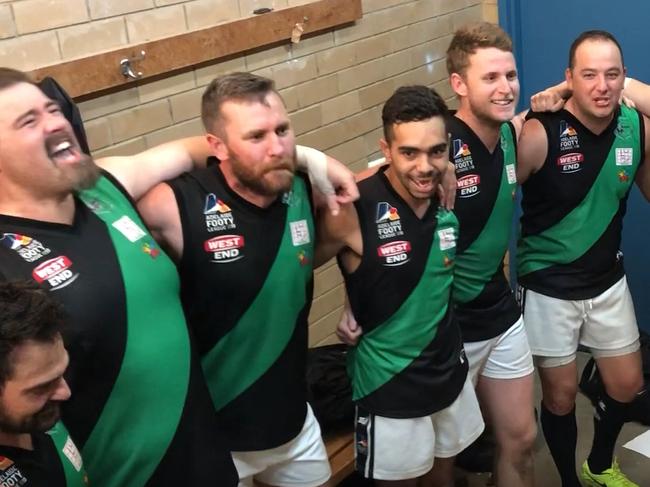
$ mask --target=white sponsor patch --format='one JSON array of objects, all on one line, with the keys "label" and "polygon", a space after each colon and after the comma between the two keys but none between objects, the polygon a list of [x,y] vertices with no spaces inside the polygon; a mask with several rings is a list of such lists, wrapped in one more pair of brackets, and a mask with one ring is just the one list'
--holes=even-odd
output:
[{"label": "white sponsor patch", "polygon": [[290,229],[292,238],[292,242],[294,246],[298,246],[310,243],[309,227],[306,220],[302,220],[294,222],[290,222]]},{"label": "white sponsor patch", "polygon": [[628,166],[633,164],[633,148],[616,148],[615,155],[616,165],[624,166]]},{"label": "white sponsor patch", "polygon": [[74,467],[79,473],[83,465],[82,458],[76,446],[69,435],[66,441],[62,450],[65,455],[70,461]]},{"label": "white sponsor patch", "polygon": [[513,184],[516,183],[516,173],[514,164],[509,164],[505,166],[507,176],[507,180],[509,184]]},{"label": "white sponsor patch", "polygon": [[440,249],[444,251],[448,249],[456,247],[456,238],[455,233],[453,228],[446,228],[444,229],[438,230],[438,235],[440,242]]},{"label": "white sponsor patch", "polygon": [[113,223],[112,226],[122,233],[130,242],[135,242],[142,238],[146,236],[146,233],[132,220],[128,216],[124,215]]}]

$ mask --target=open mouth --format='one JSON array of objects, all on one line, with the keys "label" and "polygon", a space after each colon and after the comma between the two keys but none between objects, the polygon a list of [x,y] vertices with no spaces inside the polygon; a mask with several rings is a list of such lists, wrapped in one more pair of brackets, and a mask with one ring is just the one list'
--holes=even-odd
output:
[{"label": "open mouth", "polygon": [[610,102],[610,99],[608,98],[597,98],[593,101],[595,101],[596,106],[600,107],[604,107],[609,106]]},{"label": "open mouth", "polygon": [[59,140],[55,141],[47,141],[46,146],[48,155],[56,164],[67,163],[72,163],[78,161],[78,152],[72,142],[68,139]]},{"label": "open mouth", "polygon": [[506,99],[504,100],[491,100],[491,103],[496,104],[496,105],[506,107],[512,105],[513,101],[513,99]]}]

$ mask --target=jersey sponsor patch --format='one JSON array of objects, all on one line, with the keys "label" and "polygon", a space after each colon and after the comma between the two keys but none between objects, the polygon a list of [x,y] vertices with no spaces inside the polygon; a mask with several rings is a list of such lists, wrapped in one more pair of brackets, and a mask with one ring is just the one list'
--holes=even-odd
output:
[{"label": "jersey sponsor patch", "polygon": [[83,193],[79,195],[79,196],[82,201],[94,214],[98,215],[110,213],[114,209],[113,205],[109,202],[100,201],[96,198],[89,197]]},{"label": "jersey sponsor patch", "polygon": [[458,196],[462,198],[467,198],[475,196],[480,193],[480,176],[477,174],[470,174],[457,179]]},{"label": "jersey sponsor patch", "polygon": [[204,242],[204,250],[212,255],[212,262],[219,263],[230,263],[241,259],[244,257],[243,250],[245,244],[244,237],[240,235],[221,235],[223,236],[214,237]]},{"label": "jersey sponsor patch", "polygon": [[376,218],[377,230],[379,239],[386,239],[400,236],[404,234],[402,230],[400,217],[397,209],[388,203],[386,202],[379,202],[377,206]]},{"label": "jersey sponsor patch", "polygon": [[143,243],[141,248],[143,252],[151,257],[152,259],[156,259],[160,254],[160,250],[156,244],[153,240],[148,240]]},{"label": "jersey sponsor patch", "polygon": [[508,184],[515,184],[517,181],[516,176],[516,172],[514,164],[507,164],[505,167]]},{"label": "jersey sponsor patch", "polygon": [[81,471],[83,465],[82,458],[76,446],[70,437],[68,436],[64,445],[62,451],[66,457],[77,471],[77,472]]},{"label": "jersey sponsor patch", "polygon": [[4,456],[0,456],[0,487],[18,487],[27,484],[28,479],[24,475],[18,468],[12,460]]},{"label": "jersey sponsor patch", "polygon": [[123,235],[132,243],[136,242],[147,235],[145,231],[140,228],[129,216],[124,215],[111,224],[112,226],[118,230]]},{"label": "jersey sponsor patch", "polygon": [[457,173],[463,172],[475,169],[469,146],[460,139],[455,139],[452,141],[453,161]]},{"label": "jersey sponsor patch", "polygon": [[440,243],[440,250],[444,251],[456,247],[456,237],[455,232],[453,228],[445,228],[438,230],[438,235]]},{"label": "jersey sponsor patch", "polygon": [[33,262],[51,253],[50,248],[47,248],[39,241],[28,236],[14,233],[4,233],[0,235],[0,243],[6,247],[17,252],[26,262]]},{"label": "jersey sponsor patch", "polygon": [[311,240],[310,241],[309,227],[306,220],[301,220],[289,223],[293,246],[299,246],[309,244]]},{"label": "jersey sponsor patch", "polygon": [[557,158],[557,164],[560,169],[561,173],[566,174],[574,173],[580,171],[582,167],[582,163],[584,162],[584,155],[581,153],[569,153],[561,155]]},{"label": "jersey sponsor patch", "polygon": [[382,265],[387,266],[398,266],[404,264],[409,261],[409,254],[411,250],[411,245],[409,241],[393,241],[382,245],[377,248],[377,254],[382,260]]},{"label": "jersey sponsor patch", "polygon": [[78,273],[73,272],[72,267],[72,262],[67,256],[59,256],[45,261],[33,269],[32,276],[39,284],[48,283],[51,287],[52,291],[66,287],[73,282],[79,277]]},{"label": "jersey sponsor patch", "polygon": [[561,151],[572,150],[580,148],[577,132],[573,127],[564,120],[560,121],[560,138],[559,143]]},{"label": "jersey sponsor patch", "polygon": [[206,199],[203,212],[205,217],[206,228],[208,232],[231,230],[236,228],[234,217],[231,208],[213,193],[209,193],[206,197]]},{"label": "jersey sponsor patch", "polygon": [[633,163],[633,148],[615,148],[615,159],[616,165],[621,166],[631,166]]}]

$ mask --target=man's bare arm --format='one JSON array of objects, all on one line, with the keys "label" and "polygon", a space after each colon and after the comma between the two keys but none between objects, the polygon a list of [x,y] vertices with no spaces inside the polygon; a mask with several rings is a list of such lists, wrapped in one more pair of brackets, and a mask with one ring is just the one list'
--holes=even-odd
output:
[{"label": "man's bare arm", "polygon": [[157,185],[142,198],[138,202],[138,209],[154,237],[175,261],[179,261],[183,252],[183,236],[180,215],[177,202],[172,188],[167,183],[161,183]]},{"label": "man's bare arm", "polygon": [[518,184],[522,184],[533,174],[539,170],[543,166],[548,150],[548,142],[545,130],[540,121],[533,119],[529,119],[524,125],[517,146],[517,180]]}]

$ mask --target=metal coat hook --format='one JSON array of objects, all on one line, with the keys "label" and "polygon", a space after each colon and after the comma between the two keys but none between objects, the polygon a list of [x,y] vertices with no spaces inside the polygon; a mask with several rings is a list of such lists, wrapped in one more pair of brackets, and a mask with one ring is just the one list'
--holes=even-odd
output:
[{"label": "metal coat hook", "polygon": [[129,58],[125,58],[120,61],[120,69],[122,74],[125,78],[134,79],[138,79],[142,77],[143,73],[141,72],[135,72],[131,64],[132,62],[144,60],[146,54],[144,50],[142,50],[139,55]]}]

